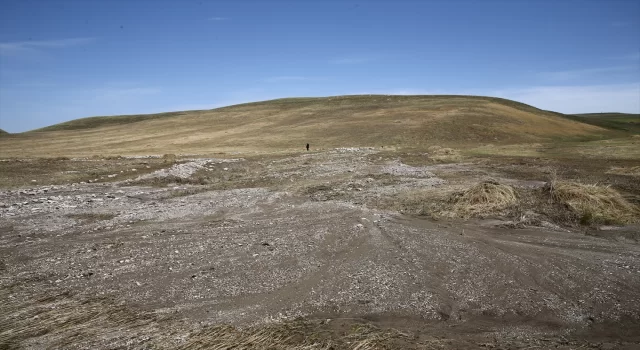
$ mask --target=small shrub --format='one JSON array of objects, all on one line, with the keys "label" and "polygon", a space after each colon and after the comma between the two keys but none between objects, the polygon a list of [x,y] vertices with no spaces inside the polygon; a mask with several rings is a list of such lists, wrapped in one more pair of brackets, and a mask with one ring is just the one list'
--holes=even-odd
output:
[{"label": "small shrub", "polygon": [[177,158],[175,154],[164,154],[162,158],[164,163],[169,164],[173,164],[176,162],[176,158]]}]

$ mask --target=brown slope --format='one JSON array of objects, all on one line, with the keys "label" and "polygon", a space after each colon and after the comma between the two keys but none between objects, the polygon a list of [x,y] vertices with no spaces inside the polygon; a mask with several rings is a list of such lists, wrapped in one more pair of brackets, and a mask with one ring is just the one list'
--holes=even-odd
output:
[{"label": "brown slope", "polygon": [[63,155],[86,156],[97,154],[141,154],[234,152],[269,152],[299,149],[309,142],[315,148],[362,146],[385,146],[408,147],[433,145],[476,145],[486,143],[518,143],[590,137],[607,132],[603,128],[563,118],[560,114],[541,110],[521,103],[497,98],[468,96],[409,96],[361,95],[318,98],[292,98],[245,104],[204,111],[192,111],[167,114],[121,117],[103,117],[82,119],[28,133],[0,142],[0,156],[34,156]]}]

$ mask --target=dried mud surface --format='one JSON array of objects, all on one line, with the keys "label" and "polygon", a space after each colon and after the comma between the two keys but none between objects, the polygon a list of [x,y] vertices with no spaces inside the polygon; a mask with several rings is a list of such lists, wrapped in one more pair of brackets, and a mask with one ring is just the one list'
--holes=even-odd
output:
[{"label": "dried mud surface", "polygon": [[[409,348],[635,348],[640,345],[640,244],[619,233],[592,235],[572,231],[541,228],[510,229],[493,226],[486,221],[433,221],[366,206],[372,199],[416,187],[437,189],[449,183],[434,174],[448,170],[473,171],[468,164],[413,167],[396,161],[372,162],[373,150],[343,149],[330,152],[306,154],[262,162],[265,172],[260,176],[277,178],[281,184],[294,184],[301,179],[318,181],[307,193],[285,186],[221,189],[193,185],[141,186],[129,181],[42,186],[0,191],[0,348],[174,348],[187,345],[194,330],[223,323],[244,326],[285,321],[301,317],[307,320],[332,320],[317,327],[338,333],[355,323],[364,322],[410,334],[410,339],[398,346]],[[194,168],[234,172],[247,160],[222,161],[211,159],[194,161]],[[157,174],[193,176],[190,166],[180,165],[185,174],[163,170]],[[613,231],[635,231],[639,227],[625,227]],[[522,186],[539,186],[536,182],[524,181]]]}]

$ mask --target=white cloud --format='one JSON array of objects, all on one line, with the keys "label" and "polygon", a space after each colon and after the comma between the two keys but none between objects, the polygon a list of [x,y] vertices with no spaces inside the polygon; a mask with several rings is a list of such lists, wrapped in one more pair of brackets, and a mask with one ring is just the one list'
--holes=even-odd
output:
[{"label": "white cloud", "polygon": [[628,84],[572,86],[544,86],[515,89],[509,89],[493,91],[487,91],[487,95],[505,98],[525,103],[542,109],[565,113],[580,113],[613,112],[640,113],[640,82]]},{"label": "white cloud", "polygon": [[380,57],[378,57],[374,55],[357,55],[355,56],[350,56],[340,57],[329,60],[330,65],[331,64],[360,64],[370,62],[378,59]]},{"label": "white cloud", "polygon": [[10,42],[0,43],[0,55],[10,55],[33,52],[37,52],[38,50],[47,49],[64,48],[86,44],[95,40],[92,38],[70,38],[64,39],[38,41],[28,41]]},{"label": "white cloud", "polygon": [[583,78],[596,75],[620,72],[626,72],[636,70],[638,69],[638,66],[626,65],[624,66],[604,67],[573,70],[558,71],[550,72],[544,72],[537,74],[542,78],[547,80],[558,81],[563,81]]},{"label": "white cloud", "polygon": [[26,88],[30,89],[43,88],[50,88],[55,87],[58,85],[56,84],[51,82],[31,81],[29,82],[22,82],[10,85],[8,86],[19,88]]}]

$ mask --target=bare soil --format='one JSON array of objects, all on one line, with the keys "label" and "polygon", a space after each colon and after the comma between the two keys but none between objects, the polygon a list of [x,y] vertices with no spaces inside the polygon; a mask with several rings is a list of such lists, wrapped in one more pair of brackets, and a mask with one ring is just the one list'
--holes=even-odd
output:
[{"label": "bare soil", "polygon": [[[5,184],[0,196],[0,348],[110,348],[155,349],[224,347],[221,338],[246,330],[244,341],[279,326],[278,332],[268,334],[282,349],[307,344],[309,349],[350,348],[478,349],[487,348],[633,349],[640,347],[640,226],[579,227],[555,222],[510,226],[506,217],[467,220],[440,220],[402,213],[389,204],[389,198],[415,191],[432,191],[434,199],[487,176],[500,178],[526,192],[543,186],[545,171],[538,176],[522,176],[523,172],[502,163],[481,160],[439,165],[427,155],[410,157],[367,148],[346,148],[327,151],[254,158],[181,160],[171,168],[134,175],[129,160],[112,160],[111,169],[130,169],[124,180],[109,178],[106,171],[97,183],[63,183],[56,176],[64,169],[39,179],[38,185],[15,188],[15,182]],[[629,199],[639,195],[632,179],[619,182]],[[266,348],[257,341],[244,343],[244,348]],[[540,167],[544,165],[525,163],[523,167]],[[227,323],[235,328],[218,328]],[[20,171],[13,166],[12,177]]]}]

